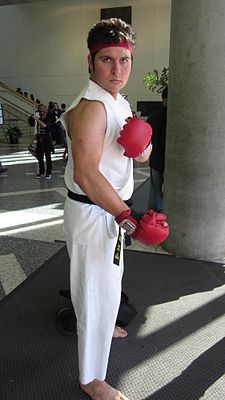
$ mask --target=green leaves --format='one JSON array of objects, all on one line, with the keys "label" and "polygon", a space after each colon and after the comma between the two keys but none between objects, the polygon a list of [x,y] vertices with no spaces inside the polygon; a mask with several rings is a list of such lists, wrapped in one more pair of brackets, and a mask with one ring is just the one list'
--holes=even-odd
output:
[{"label": "green leaves", "polygon": [[23,136],[23,132],[17,127],[11,127],[13,128],[9,128],[6,133],[8,135],[6,136],[15,135],[19,137],[19,138]]},{"label": "green leaves", "polygon": [[13,127],[9,128],[6,132],[6,137],[10,140],[8,141],[12,144],[18,144],[19,142],[19,138],[23,136],[23,132],[17,127]]},{"label": "green leaves", "polygon": [[162,92],[164,88],[168,86],[169,74],[169,67],[164,67],[160,74],[158,71],[159,70],[154,69],[153,72],[147,72],[149,73],[145,76],[144,77],[143,82],[146,87],[153,92],[161,93]]}]

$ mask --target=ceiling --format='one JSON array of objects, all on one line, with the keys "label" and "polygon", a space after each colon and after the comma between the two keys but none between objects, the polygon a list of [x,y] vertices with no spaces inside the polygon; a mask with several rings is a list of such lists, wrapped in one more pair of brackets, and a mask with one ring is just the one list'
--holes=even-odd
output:
[{"label": "ceiling", "polygon": [[11,5],[15,5],[25,3],[33,3],[43,1],[50,1],[48,0],[0,0],[0,6]]}]

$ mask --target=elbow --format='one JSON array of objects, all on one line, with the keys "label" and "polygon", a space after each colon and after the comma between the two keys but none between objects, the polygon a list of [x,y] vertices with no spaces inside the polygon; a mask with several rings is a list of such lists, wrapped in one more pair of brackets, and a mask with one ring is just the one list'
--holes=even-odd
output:
[{"label": "elbow", "polygon": [[76,171],[75,173],[74,171],[74,175],[73,177],[74,181],[77,185],[81,187],[83,179],[82,174]]},{"label": "elbow", "polygon": [[90,170],[90,168],[87,170],[81,169],[83,170],[77,168],[74,172],[73,178],[75,183],[77,184],[84,193],[88,193],[90,190],[90,188],[94,187],[96,182],[96,178],[97,174],[95,170]]},{"label": "elbow", "polygon": [[76,171],[74,174],[73,178],[75,183],[81,188],[81,190],[85,192],[88,185],[88,179],[83,173],[79,173],[79,171]]}]

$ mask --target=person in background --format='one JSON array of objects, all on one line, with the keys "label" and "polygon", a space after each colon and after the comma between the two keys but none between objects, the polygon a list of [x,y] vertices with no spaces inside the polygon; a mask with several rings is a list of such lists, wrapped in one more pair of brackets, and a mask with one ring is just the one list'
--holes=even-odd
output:
[{"label": "person in background", "polygon": [[150,173],[150,184],[149,195],[148,208],[156,211],[161,212],[163,208],[163,189],[164,175],[165,153],[166,134],[167,114],[167,108],[168,86],[162,90],[162,103],[160,109],[148,117],[146,122],[150,124],[152,128],[153,135],[152,136],[152,151],[149,159]]},{"label": "person in background", "polygon": [[64,113],[66,110],[66,105],[67,104],[63,103],[61,105],[61,113]]},{"label": "person in background", "polygon": [[[55,123],[56,136],[57,138],[58,144],[62,145],[66,150],[67,145],[66,140],[66,135],[65,130],[60,119],[60,117],[65,111],[66,106],[65,104],[61,104],[63,105],[63,108],[57,110],[56,118]],[[55,104],[57,104],[56,102]]]},{"label": "person in background", "polygon": [[[64,212],[64,229],[70,261],[70,287],[71,297],[77,321],[79,378],[81,389],[93,400],[127,400],[126,396],[111,386],[105,381],[112,338],[114,333],[121,295],[121,284],[123,273],[123,240],[124,232],[141,241],[140,235],[148,235],[144,228],[141,234],[139,222],[142,217],[130,209],[133,189],[133,158],[139,162],[146,162],[150,153],[150,134],[151,130],[147,124],[147,139],[143,144],[142,135],[138,135],[138,129],[134,129],[128,137],[124,137],[121,132],[125,124],[132,127],[132,112],[128,102],[120,93],[127,82],[131,71],[133,58],[132,53],[135,41],[135,36],[132,27],[118,18],[99,21],[89,30],[87,42],[89,51],[88,62],[90,77],[86,86],[61,117],[67,135],[68,157],[65,173],[65,181],[68,191]],[[151,231],[159,230],[163,234],[168,231],[168,226],[163,216],[153,212],[156,226],[152,229],[151,215],[145,215],[151,226]],[[125,156],[123,152],[129,149],[136,155]],[[140,148],[137,149],[137,134],[139,139]],[[118,143],[120,137],[123,144]],[[131,140],[134,134],[135,141]]]},{"label": "person in background", "polygon": [[47,111],[48,113],[52,113],[52,112],[54,108],[54,102],[53,101],[49,101],[48,106],[48,110]]},{"label": "person in background", "polygon": [[21,95],[23,95],[23,93],[20,87],[19,86],[16,90],[16,92],[20,94]]},{"label": "person in background", "polygon": [[[43,104],[38,105],[38,113],[31,116],[36,123],[36,131],[35,136],[37,140],[37,147],[36,152],[39,165],[39,172],[36,176],[37,180],[43,178],[46,180],[51,180],[52,165],[51,154],[53,151],[53,146],[50,129],[51,125],[50,119],[47,116],[47,107]],[[46,167],[45,169],[44,156],[46,160]]]},{"label": "person in background", "polygon": [[[62,124],[60,124],[60,141],[63,146],[64,146],[63,159],[66,163],[68,159],[68,153],[66,137],[66,133],[64,128]],[[61,117],[66,110],[66,104],[62,102],[60,112],[61,110]]]},{"label": "person in background", "polygon": [[48,116],[51,122],[51,133],[52,139],[54,144],[61,145],[65,146],[65,132],[60,120],[59,119],[62,113],[57,102],[53,102],[51,101],[49,102],[48,111]]}]

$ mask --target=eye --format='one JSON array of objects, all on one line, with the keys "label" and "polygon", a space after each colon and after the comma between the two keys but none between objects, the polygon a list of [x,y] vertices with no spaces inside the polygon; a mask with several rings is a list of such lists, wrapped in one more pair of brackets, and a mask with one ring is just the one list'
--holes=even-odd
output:
[{"label": "eye", "polygon": [[109,57],[104,57],[103,56],[102,61],[107,63],[111,61],[111,58]]},{"label": "eye", "polygon": [[129,63],[129,58],[125,57],[123,58],[119,61],[123,64],[127,63],[128,61]]}]

